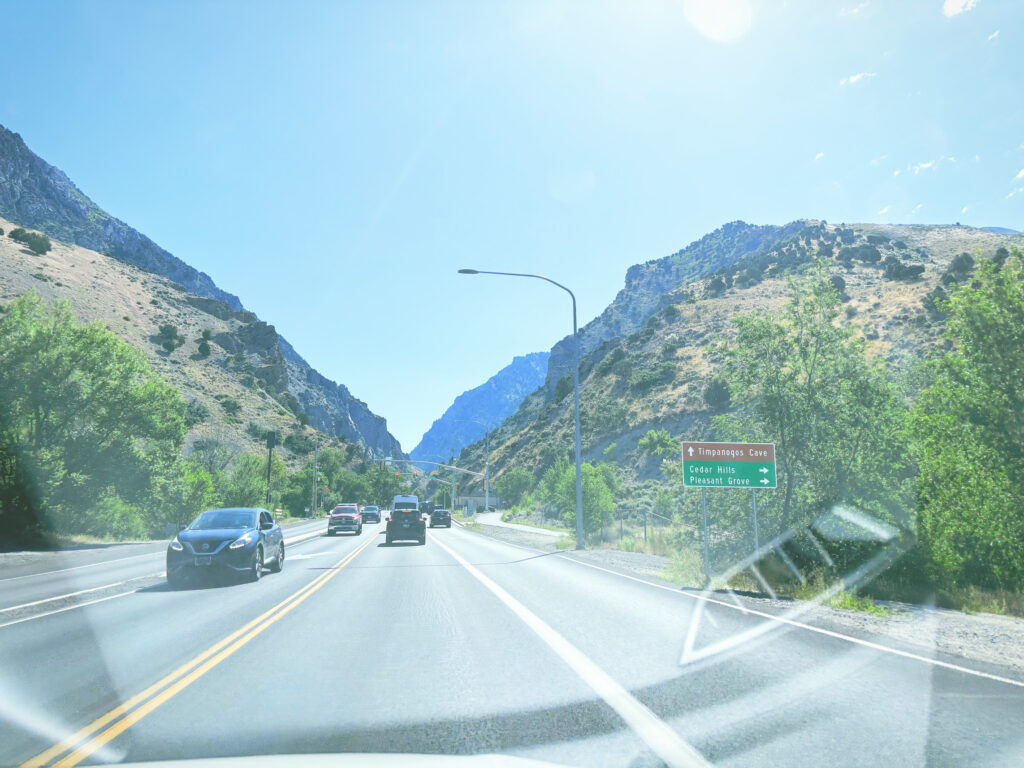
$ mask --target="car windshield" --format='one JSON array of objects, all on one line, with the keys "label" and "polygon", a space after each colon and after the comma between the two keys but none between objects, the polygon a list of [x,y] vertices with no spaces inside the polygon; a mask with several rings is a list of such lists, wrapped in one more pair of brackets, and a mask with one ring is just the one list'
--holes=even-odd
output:
[{"label": "car windshield", "polygon": [[604,768],[663,766],[1024,766],[1024,0],[9,0],[0,3],[0,767],[271,759],[302,768],[302,762],[549,765]]},{"label": "car windshield", "polygon": [[189,530],[237,529],[244,528],[251,528],[255,526],[255,513],[250,510],[230,509],[226,510],[207,511],[201,515],[189,526]]}]

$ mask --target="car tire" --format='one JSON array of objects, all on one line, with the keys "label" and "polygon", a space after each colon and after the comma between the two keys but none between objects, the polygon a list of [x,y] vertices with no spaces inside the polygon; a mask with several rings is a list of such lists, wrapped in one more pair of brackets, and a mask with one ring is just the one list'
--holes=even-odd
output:
[{"label": "car tire", "polygon": [[391,545],[393,540],[392,539],[390,536],[386,536],[386,542],[385,540],[386,545]]},{"label": "car tire", "polygon": [[279,544],[278,552],[273,564],[270,567],[271,572],[276,573],[280,573],[283,567],[285,556],[285,551],[283,543]]},{"label": "car tire", "polygon": [[356,532],[356,536],[361,535],[362,531],[362,526],[360,526]]},{"label": "car tire", "polygon": [[176,571],[168,570],[166,573],[166,580],[169,586],[173,588],[179,588],[183,586],[185,581],[184,577],[180,571]]},{"label": "car tire", "polygon": [[262,547],[257,547],[253,557],[248,576],[248,580],[251,582],[258,582],[262,576],[262,571],[264,563],[263,552]]},{"label": "car tire", "polygon": [[450,528],[452,527],[452,523],[450,522],[448,523],[447,523],[445,527]]},{"label": "car tire", "polygon": [[419,538],[419,544],[421,545],[425,545],[426,541],[426,539],[425,535]]},{"label": "car tire", "polygon": [[334,533],[330,530],[328,530],[325,535],[330,537],[334,535]]}]

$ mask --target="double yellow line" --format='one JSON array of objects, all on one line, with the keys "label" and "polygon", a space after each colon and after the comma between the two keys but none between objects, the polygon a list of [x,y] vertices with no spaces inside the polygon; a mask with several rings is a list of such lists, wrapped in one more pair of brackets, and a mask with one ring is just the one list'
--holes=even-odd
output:
[{"label": "double yellow line", "polygon": [[272,608],[188,661],[160,680],[53,746],[23,763],[19,768],[38,768],[70,750],[74,750],[54,764],[55,768],[69,768],[76,765],[145,717],[242,647],[316,592],[353,560],[375,540],[372,536],[325,572]]}]

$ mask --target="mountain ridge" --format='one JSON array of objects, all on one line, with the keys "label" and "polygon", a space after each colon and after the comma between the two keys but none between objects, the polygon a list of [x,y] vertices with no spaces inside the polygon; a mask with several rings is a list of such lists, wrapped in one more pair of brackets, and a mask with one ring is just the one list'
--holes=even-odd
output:
[{"label": "mountain ridge", "polygon": [[387,430],[386,419],[374,413],[345,387],[320,374],[271,326],[246,309],[238,297],[218,287],[209,276],[161,248],[150,239],[101,209],[60,170],[31,151],[21,136],[0,125],[0,217],[16,225],[38,231],[58,241],[81,247],[171,281],[189,295],[179,298],[215,318],[235,320],[260,337],[264,354],[282,358],[265,367],[274,380],[273,386],[291,396],[313,426],[327,433],[363,445],[375,456],[403,455],[399,441]]}]

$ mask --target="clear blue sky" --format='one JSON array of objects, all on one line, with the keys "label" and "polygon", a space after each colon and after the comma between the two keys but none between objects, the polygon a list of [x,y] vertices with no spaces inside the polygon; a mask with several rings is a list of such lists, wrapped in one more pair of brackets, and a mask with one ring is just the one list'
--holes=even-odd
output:
[{"label": "clear blue sky", "polygon": [[1024,227],[1024,5],[1020,0],[820,1],[718,0],[527,1],[219,2],[0,2],[0,120],[104,208],[212,277],[280,331],[321,372],[343,383],[381,415],[407,451],[457,394],[484,381],[515,355],[548,348],[571,329],[567,296],[540,281],[457,276],[457,267],[542,272],[576,290],[582,324],[611,302],[629,266],[673,252],[728,220],[776,224],[803,217],[850,222],[962,223]]}]

